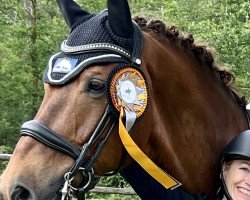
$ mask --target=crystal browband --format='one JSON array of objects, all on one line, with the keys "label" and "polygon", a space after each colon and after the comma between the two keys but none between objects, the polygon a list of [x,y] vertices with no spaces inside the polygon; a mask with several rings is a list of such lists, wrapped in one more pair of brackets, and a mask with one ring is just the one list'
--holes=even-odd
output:
[{"label": "crystal browband", "polygon": [[109,50],[114,51],[130,59],[131,59],[131,54],[127,52],[127,51],[120,47],[116,45],[108,43],[96,43],[84,45],[78,46],[69,46],[65,43],[67,43],[67,39],[66,41],[65,39],[61,45],[61,51],[65,53],[76,54],[87,52],[94,50]]}]

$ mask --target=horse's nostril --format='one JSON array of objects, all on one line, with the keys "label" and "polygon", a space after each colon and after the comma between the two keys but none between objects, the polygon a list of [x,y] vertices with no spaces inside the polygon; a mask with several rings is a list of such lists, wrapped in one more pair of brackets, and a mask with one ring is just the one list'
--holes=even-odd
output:
[{"label": "horse's nostril", "polygon": [[31,193],[28,188],[26,188],[23,186],[16,186],[12,191],[10,197],[11,200],[31,200],[35,199],[31,197],[34,195],[31,195]]},{"label": "horse's nostril", "polygon": [[0,193],[0,200],[3,200],[3,195],[4,194]]}]

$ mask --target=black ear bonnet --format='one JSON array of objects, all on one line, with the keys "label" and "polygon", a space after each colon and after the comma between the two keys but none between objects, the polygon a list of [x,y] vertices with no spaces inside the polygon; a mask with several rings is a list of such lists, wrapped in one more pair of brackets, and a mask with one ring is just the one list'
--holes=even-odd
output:
[{"label": "black ear bonnet", "polygon": [[[71,28],[71,32],[67,40],[63,41],[60,52],[54,55],[50,59],[44,74],[44,82],[54,85],[62,85],[68,82],[77,76],[86,68],[94,64],[99,64],[115,62],[116,63],[126,63],[139,66],[142,63],[140,59],[143,42],[141,32],[138,26],[131,20],[130,11],[120,7],[125,4],[125,8],[128,8],[127,0],[119,1],[123,3],[120,5],[118,0],[110,0],[108,3],[110,11],[106,10],[98,14],[90,14],[82,10],[75,2],[68,0],[58,0],[58,3],[66,21]],[[125,31],[123,25],[115,31],[113,27],[120,26],[118,25],[124,21],[124,27],[128,26],[126,34],[121,34]],[[113,16],[120,13],[115,10],[117,10],[124,14],[124,20],[119,18],[121,16]],[[127,18],[130,18],[131,22],[127,22]],[[71,6],[71,10],[67,10],[69,6]],[[73,20],[72,17],[76,19],[76,21]],[[112,8],[115,12],[112,12]]]}]

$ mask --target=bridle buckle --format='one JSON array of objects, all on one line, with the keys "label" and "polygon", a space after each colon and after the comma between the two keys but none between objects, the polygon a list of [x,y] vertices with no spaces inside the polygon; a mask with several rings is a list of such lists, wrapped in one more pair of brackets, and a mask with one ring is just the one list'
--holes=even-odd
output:
[{"label": "bridle buckle", "polygon": [[61,191],[62,195],[61,200],[71,200],[73,198],[73,194],[75,190],[78,190],[72,186],[71,183],[73,181],[74,177],[71,177],[71,172],[67,172],[64,176],[65,182]]},{"label": "bridle buckle", "polygon": [[80,187],[81,188],[76,188],[71,185],[72,181],[73,181],[75,176],[72,176],[72,172],[67,172],[64,176],[65,182],[61,191],[62,195],[62,196],[61,200],[70,200],[73,198],[74,192],[77,197],[81,197],[81,199],[85,198],[83,197],[86,192],[94,188],[94,187],[99,179],[95,174],[93,168],[90,169],[90,171],[86,172],[85,168],[82,167],[78,169],[81,171],[84,178],[84,186]]}]

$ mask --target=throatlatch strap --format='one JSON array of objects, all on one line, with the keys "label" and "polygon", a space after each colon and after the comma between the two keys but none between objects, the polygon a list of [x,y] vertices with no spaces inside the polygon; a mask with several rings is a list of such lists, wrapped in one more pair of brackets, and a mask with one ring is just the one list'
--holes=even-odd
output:
[{"label": "throatlatch strap", "polygon": [[125,127],[122,121],[123,115],[123,110],[122,108],[120,112],[119,125],[119,134],[122,142],[127,151],[134,160],[150,175],[163,186],[167,189],[173,189],[180,186],[181,184],[176,180],[165,172],[160,168],[142,152],[139,147],[138,147],[130,136]]}]

